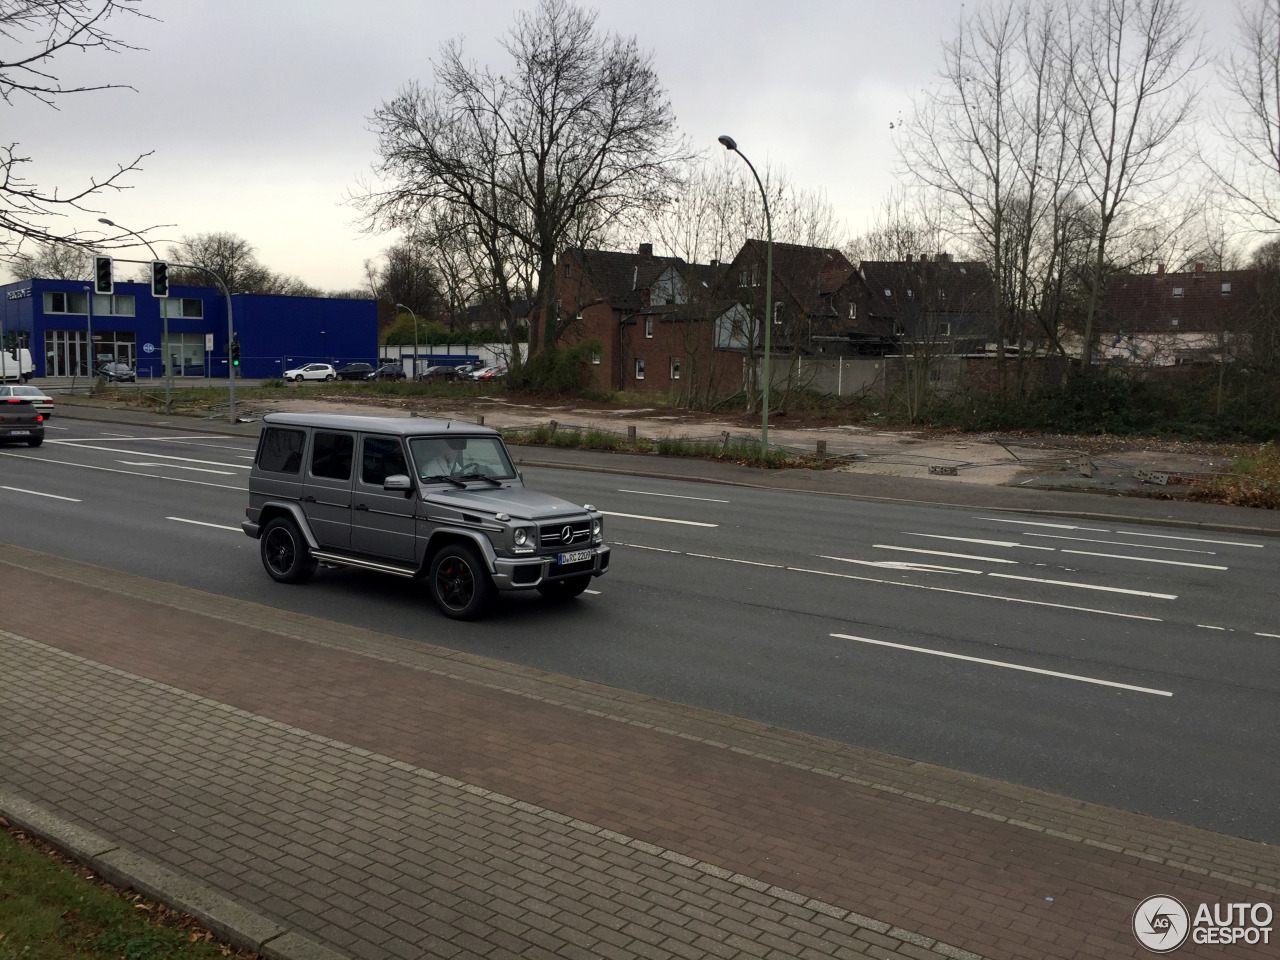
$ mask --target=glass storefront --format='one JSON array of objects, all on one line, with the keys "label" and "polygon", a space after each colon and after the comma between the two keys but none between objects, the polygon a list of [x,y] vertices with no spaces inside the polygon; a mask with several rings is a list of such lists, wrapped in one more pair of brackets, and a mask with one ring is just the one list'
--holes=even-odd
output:
[{"label": "glass storefront", "polygon": [[[46,363],[45,376],[89,376],[91,369],[86,330],[45,330],[45,355]],[[136,338],[133,332],[94,330],[93,335],[93,360],[92,369],[97,370],[103,363],[112,362],[126,363],[131,367],[135,366],[136,350]]]}]

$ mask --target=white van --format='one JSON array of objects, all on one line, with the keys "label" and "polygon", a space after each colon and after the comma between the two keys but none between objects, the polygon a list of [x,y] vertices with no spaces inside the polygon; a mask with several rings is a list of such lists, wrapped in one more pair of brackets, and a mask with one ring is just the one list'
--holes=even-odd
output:
[{"label": "white van", "polygon": [[34,375],[34,367],[30,351],[24,348],[0,350],[0,382],[11,381],[28,382]]}]

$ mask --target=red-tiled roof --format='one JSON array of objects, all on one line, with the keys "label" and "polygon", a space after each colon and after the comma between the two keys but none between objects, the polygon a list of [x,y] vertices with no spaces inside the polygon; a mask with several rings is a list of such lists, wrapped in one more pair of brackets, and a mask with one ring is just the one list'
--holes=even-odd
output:
[{"label": "red-tiled roof", "polygon": [[870,291],[872,315],[897,318],[910,308],[917,311],[946,312],[989,313],[991,309],[991,275],[985,263],[974,261],[953,261],[949,259],[922,259],[905,261],[860,261],[859,269]]},{"label": "red-tiled roof", "polygon": [[[829,297],[841,288],[855,271],[853,264],[837,249],[774,242],[773,247],[773,271],[776,279],[799,304],[807,316],[815,317],[833,316],[833,309]],[[766,257],[766,241],[749,239],[736,259],[764,264]]]},{"label": "red-tiled roof", "polygon": [[1106,287],[1102,311],[1102,329],[1121,334],[1141,333],[1202,332],[1237,329],[1243,325],[1256,294],[1259,277],[1256,270],[1236,270],[1133,275],[1114,278]]}]

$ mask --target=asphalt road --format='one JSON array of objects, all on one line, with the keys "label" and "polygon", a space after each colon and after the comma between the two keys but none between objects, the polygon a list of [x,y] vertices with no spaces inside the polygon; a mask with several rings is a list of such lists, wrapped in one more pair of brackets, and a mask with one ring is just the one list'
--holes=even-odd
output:
[{"label": "asphalt road", "polygon": [[[526,467],[528,485],[604,509],[613,570],[578,601],[561,607],[533,595],[509,597],[490,620],[463,625],[436,613],[423,584],[352,570],[322,571],[305,587],[276,585],[261,569],[256,543],[240,533],[252,440],[54,418],[42,448],[0,447],[0,541],[725,712],[925,761],[1272,843],[1280,842],[1274,802],[1280,788],[1280,611],[1276,541],[1256,537],[1001,514]],[[58,616],[56,588],[36,601]]]}]

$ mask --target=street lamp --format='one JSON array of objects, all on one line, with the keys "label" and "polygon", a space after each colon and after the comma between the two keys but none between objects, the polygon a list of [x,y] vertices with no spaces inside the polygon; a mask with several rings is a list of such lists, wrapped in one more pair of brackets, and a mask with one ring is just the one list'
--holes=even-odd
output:
[{"label": "street lamp", "polygon": [[410,312],[414,320],[415,334],[414,347],[413,370],[413,378],[416,382],[418,378],[418,324],[416,314],[412,309],[402,304],[397,303],[396,308],[403,311]]},{"label": "street lamp", "polygon": [[767,462],[768,442],[769,389],[771,376],[770,363],[770,352],[772,317],[773,310],[771,289],[772,277],[772,230],[766,192],[756,170],[750,160],[739,150],[735,140],[727,135],[721,135],[717,141],[728,150],[736,153],[746,162],[754,177],[760,190],[766,218],[767,236],[766,277],[764,319],[764,341],[762,403],[762,461]]},{"label": "street lamp", "polygon": [[[167,414],[171,409],[172,369],[172,358],[169,354],[168,311],[165,304],[160,304],[160,310],[163,322],[162,355],[165,371],[165,410]],[[160,259],[154,248],[146,238],[137,232],[116,223],[108,218],[100,217],[98,222],[133,235],[143,242],[151,254],[153,262]],[[137,365],[135,354],[135,370]],[[141,387],[140,381],[136,386]]]}]

